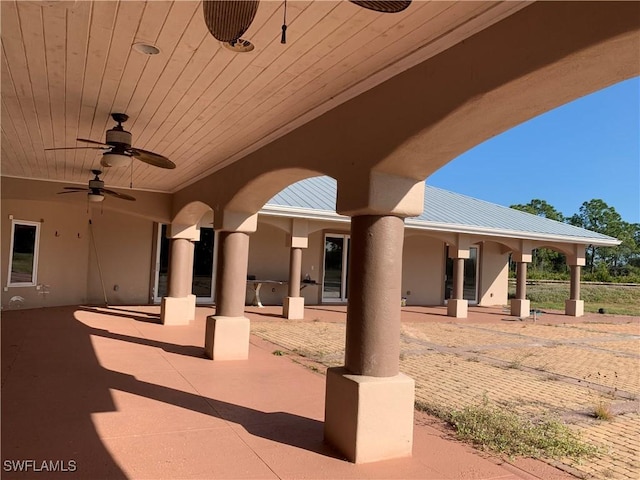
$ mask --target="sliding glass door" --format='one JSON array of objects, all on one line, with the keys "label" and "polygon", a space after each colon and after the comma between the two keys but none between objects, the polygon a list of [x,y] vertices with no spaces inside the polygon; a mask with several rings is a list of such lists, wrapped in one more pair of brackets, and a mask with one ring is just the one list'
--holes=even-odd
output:
[{"label": "sliding glass door", "polygon": [[[215,262],[216,250],[215,233],[212,228],[200,227],[200,240],[195,242],[192,287],[192,292],[196,297],[197,303],[213,303]],[[159,303],[163,297],[168,295],[168,279],[170,240],[166,238],[167,225],[162,224],[158,230],[156,263],[155,268],[154,302]]]},{"label": "sliding glass door", "polygon": [[[463,298],[469,301],[470,304],[477,304],[477,289],[478,267],[478,247],[470,247],[470,258],[464,260],[464,273]],[[448,246],[445,252],[446,256],[445,291],[445,301],[451,298],[453,289],[453,261],[448,254]]]},{"label": "sliding glass door", "polygon": [[349,251],[350,237],[346,235],[329,234],[325,235],[324,256],[324,269],[322,287],[322,298],[323,302],[345,302],[348,297],[348,273]]}]

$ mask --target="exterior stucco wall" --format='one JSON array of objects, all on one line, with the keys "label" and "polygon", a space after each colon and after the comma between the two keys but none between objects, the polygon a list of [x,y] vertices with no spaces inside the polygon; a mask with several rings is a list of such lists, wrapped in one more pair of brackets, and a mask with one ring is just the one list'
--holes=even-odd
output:
[{"label": "exterior stucco wall", "polygon": [[502,253],[503,248],[500,244],[487,241],[482,244],[480,251],[480,274],[478,290],[478,304],[482,306],[501,305],[507,305],[508,283],[508,266],[509,252]]},{"label": "exterior stucco wall", "polygon": [[444,245],[442,241],[420,234],[405,235],[403,254],[403,268],[402,295],[407,298],[407,305],[439,305],[443,304],[444,266]]},{"label": "exterior stucco wall", "polygon": [[[7,291],[2,290],[2,308],[34,308],[48,306],[90,303],[104,303],[96,259],[90,236],[89,219],[92,219],[96,245],[100,259],[109,304],[124,304],[147,303],[149,299],[149,273],[151,269],[151,258],[153,222],[105,210],[102,214],[97,206],[87,212],[87,203],[70,204],[66,202],[55,202],[3,199],[1,227],[2,265],[1,279],[3,287],[7,285],[11,236],[11,215],[17,220],[41,222],[39,244],[37,282],[42,287],[9,287]],[[23,297],[23,302],[10,302],[14,296]]]},{"label": "exterior stucco wall", "polygon": [[[146,304],[150,302],[150,273],[152,266],[152,254],[154,241],[152,221],[112,212],[105,211],[101,214],[94,214],[92,219],[96,248],[104,282],[108,304]],[[89,269],[87,279],[88,303],[105,303],[94,248],[89,246]]]},{"label": "exterior stucco wall", "polygon": [[303,250],[302,261],[302,274],[303,278],[308,274],[310,278],[319,284],[316,286],[308,286],[301,292],[305,299],[305,305],[321,304],[322,292],[322,285],[321,285],[323,273],[324,247],[324,231],[317,231],[309,235],[308,240],[308,248]]},{"label": "exterior stucco wall", "polygon": [[[8,278],[11,238],[11,215],[17,220],[41,222],[39,244],[37,276],[36,281],[41,286],[38,290],[36,286],[2,288],[2,308],[32,308],[83,303],[87,301],[87,278],[89,251],[88,232],[88,215],[86,211],[86,204],[73,206],[41,201],[20,201],[3,199],[2,204],[1,237],[2,263],[2,286],[6,287]],[[22,297],[24,301],[15,300],[11,302],[12,297]]]},{"label": "exterior stucco wall", "polygon": [[[256,279],[288,281],[289,261],[289,249],[286,242],[287,238],[285,231],[271,225],[259,222],[257,230],[250,235],[248,267],[248,275],[255,275]],[[288,285],[265,284],[261,287],[260,295],[263,305],[281,305],[288,292]],[[252,289],[248,287],[246,301],[249,305],[253,298]]]},{"label": "exterior stucco wall", "polygon": [[[257,279],[280,280],[288,280],[290,252],[287,232],[271,224],[259,221],[257,231],[251,234],[249,250],[248,275],[255,275]],[[310,221],[310,230],[314,231],[308,237],[308,247],[302,251],[301,275],[303,279],[307,275],[320,284],[323,277],[324,233],[333,233],[348,234],[348,224],[337,225],[333,228],[328,230],[323,228],[327,222],[316,222]],[[288,285],[263,284],[260,294],[263,305],[281,305],[288,292]],[[305,300],[305,305],[316,305],[321,303],[322,289],[321,285],[312,285],[306,286],[300,291]],[[253,298],[253,292],[250,286],[247,290],[246,300],[249,305]]]}]

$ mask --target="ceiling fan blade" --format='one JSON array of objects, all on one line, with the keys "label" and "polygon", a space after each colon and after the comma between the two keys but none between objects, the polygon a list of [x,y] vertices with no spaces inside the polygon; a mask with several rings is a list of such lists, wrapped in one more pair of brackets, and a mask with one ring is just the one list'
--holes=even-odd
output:
[{"label": "ceiling fan blade", "polygon": [[104,150],[109,148],[111,147],[59,147],[55,148],[48,148],[44,149],[45,151],[64,150],[86,149],[100,150]]},{"label": "ceiling fan blade", "polygon": [[87,143],[98,144],[96,145],[101,145],[106,148],[111,146],[102,142],[86,139],[78,138],[75,140]]},{"label": "ceiling fan blade", "polygon": [[238,40],[250,26],[256,14],[259,2],[258,0],[230,0],[226,1],[212,0],[203,0],[203,7],[205,22],[211,34],[218,40],[222,42],[233,42]]},{"label": "ceiling fan blade", "polygon": [[[75,191],[88,191],[88,188],[84,187],[62,187],[66,190]],[[69,192],[60,192],[63,193],[71,193]]]},{"label": "ceiling fan blade", "polygon": [[120,199],[132,201],[136,201],[135,197],[133,197],[129,195],[120,193],[112,190],[102,188],[101,191],[102,192]]},{"label": "ceiling fan blade", "polygon": [[412,0],[401,0],[381,1],[355,0],[349,0],[353,3],[359,6],[372,10],[383,13],[396,13],[405,10],[410,4]]},{"label": "ceiling fan blade", "polygon": [[85,189],[80,189],[76,190],[71,190],[67,191],[57,192],[57,194],[61,194],[76,193],[85,193],[89,190]]},{"label": "ceiling fan blade", "polygon": [[176,165],[171,161],[165,157],[156,153],[136,148],[131,148],[127,151],[137,159],[150,165],[155,166],[160,168],[171,169],[176,168]]}]

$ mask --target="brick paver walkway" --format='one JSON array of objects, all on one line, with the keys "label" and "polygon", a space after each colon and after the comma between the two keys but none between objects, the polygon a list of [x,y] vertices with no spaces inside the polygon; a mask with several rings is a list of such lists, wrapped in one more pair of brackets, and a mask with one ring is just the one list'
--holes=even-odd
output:
[{"label": "brick paver walkway", "polygon": [[[536,321],[511,321],[503,314],[490,318],[471,312],[467,320],[455,320],[433,315],[435,309],[426,309],[421,320],[413,306],[410,313],[403,312],[400,370],[416,380],[416,401],[435,408],[458,408],[479,403],[485,397],[512,410],[534,418],[551,413],[557,415],[581,433],[583,439],[599,447],[601,454],[579,463],[566,458],[560,462],[565,469],[583,478],[640,479],[640,317],[598,317],[595,324],[593,318],[569,319],[564,324],[554,315],[554,321],[546,323],[544,316]],[[336,321],[336,307],[326,314],[315,308],[310,321],[264,321],[252,316],[252,333],[294,353],[327,367],[341,365],[343,361],[345,336],[344,319]],[[600,403],[609,406],[614,415],[611,421],[595,420],[592,410]]]}]

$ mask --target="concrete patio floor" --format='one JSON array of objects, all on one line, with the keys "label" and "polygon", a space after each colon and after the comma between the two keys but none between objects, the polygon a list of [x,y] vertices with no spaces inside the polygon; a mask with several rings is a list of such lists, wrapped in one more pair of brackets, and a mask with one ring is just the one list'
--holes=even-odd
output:
[{"label": "concrete patio floor", "polygon": [[[204,320],[214,309],[199,306],[196,320],[187,326],[167,327],[158,324],[159,306],[78,307],[2,311],[2,478],[103,478],[304,479],[372,478],[383,479],[460,479],[573,478],[567,474],[542,462],[527,460],[509,463],[482,454],[450,437],[446,432],[429,424],[425,415],[416,412],[413,457],[364,465],[351,464],[322,442],[325,377],[286,357],[273,355],[274,344],[252,335],[249,361],[213,362],[203,357]],[[325,322],[344,322],[344,307],[309,307],[309,322],[320,319]],[[277,317],[280,308],[246,309],[252,322],[277,325],[287,321]],[[451,321],[436,311],[416,308],[414,320],[408,306],[403,313],[410,321]],[[495,319],[471,312],[479,322]]]}]

